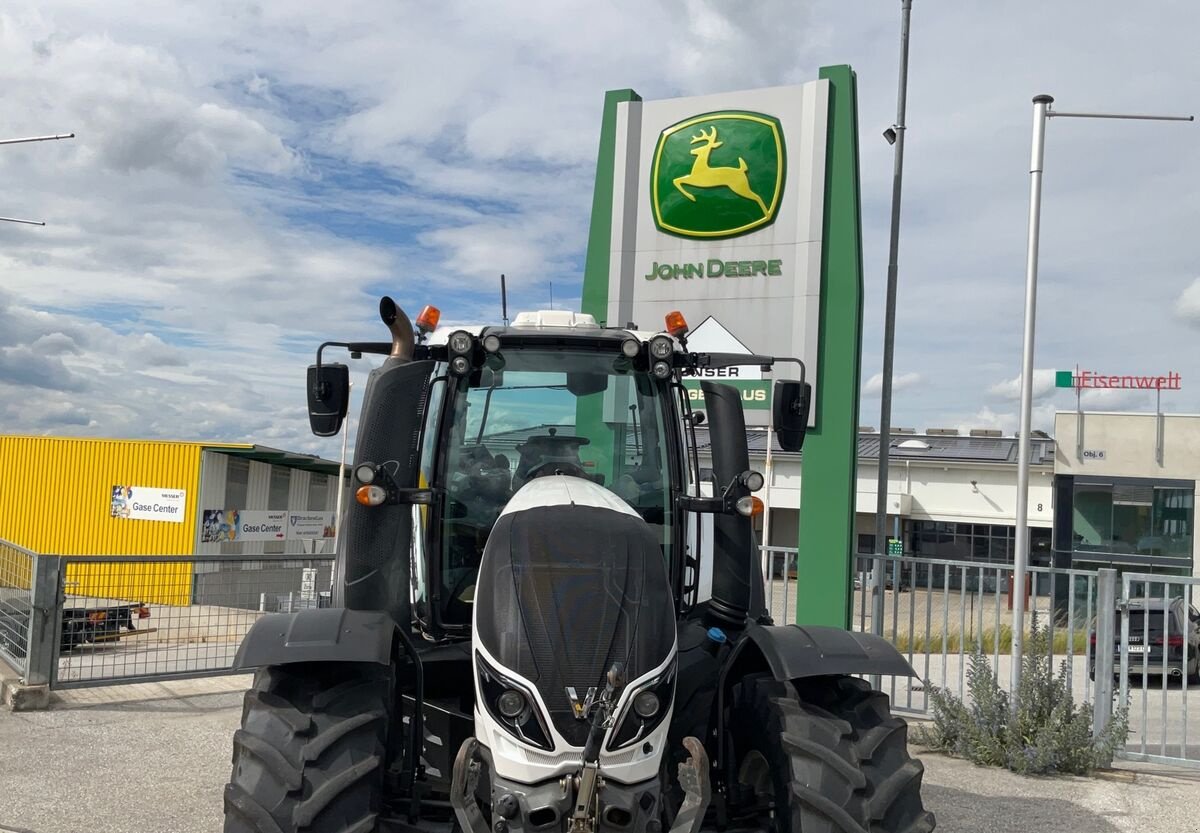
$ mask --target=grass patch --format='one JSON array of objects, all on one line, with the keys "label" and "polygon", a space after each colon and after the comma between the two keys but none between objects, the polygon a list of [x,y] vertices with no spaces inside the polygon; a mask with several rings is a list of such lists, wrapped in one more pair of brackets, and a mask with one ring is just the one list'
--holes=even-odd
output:
[{"label": "grass patch", "polygon": [[[986,655],[1011,654],[1013,632],[1010,626],[1002,625],[998,631],[994,628],[985,629],[981,638],[977,635],[954,633],[909,634],[900,632],[891,642],[903,653],[924,654],[928,650],[929,654],[973,653],[977,652]],[[1067,655],[1070,635],[1065,628],[1057,628],[1054,634],[1052,652],[1056,655]],[[1084,655],[1087,648],[1088,634],[1077,628],[1072,641],[1071,654]],[[1026,644],[1031,641],[1034,632],[1026,631]],[[997,636],[999,643],[997,652]]]}]

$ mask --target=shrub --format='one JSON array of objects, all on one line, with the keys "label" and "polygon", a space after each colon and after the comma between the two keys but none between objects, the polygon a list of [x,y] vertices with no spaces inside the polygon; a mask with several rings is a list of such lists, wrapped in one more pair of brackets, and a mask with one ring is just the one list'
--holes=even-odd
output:
[{"label": "shrub", "polygon": [[1092,737],[1093,707],[1087,703],[1077,706],[1072,693],[1069,670],[1064,661],[1056,675],[1053,670],[1047,629],[1039,627],[1035,614],[1023,661],[1015,712],[985,654],[976,646],[969,660],[966,703],[947,690],[927,685],[933,709],[933,723],[916,728],[914,739],[933,748],[970,760],[979,765],[1004,767],[1022,774],[1084,774],[1110,765],[1115,752],[1128,736],[1128,714],[1120,709],[1100,736]]}]

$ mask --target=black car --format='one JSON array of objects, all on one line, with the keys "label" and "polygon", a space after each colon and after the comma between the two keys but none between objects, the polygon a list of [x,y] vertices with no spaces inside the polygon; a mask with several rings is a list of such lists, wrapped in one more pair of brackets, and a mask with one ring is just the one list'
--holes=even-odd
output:
[{"label": "black car", "polygon": [[[1128,671],[1130,675],[1162,675],[1164,671],[1164,651],[1166,673],[1173,678],[1181,678],[1186,671],[1190,683],[1200,683],[1200,612],[1180,598],[1166,600],[1160,599],[1134,599],[1116,611],[1113,651],[1114,674],[1120,674],[1122,616],[1128,616]],[[1097,639],[1093,629],[1091,640],[1094,653]],[[1092,678],[1095,671],[1093,659]]]}]

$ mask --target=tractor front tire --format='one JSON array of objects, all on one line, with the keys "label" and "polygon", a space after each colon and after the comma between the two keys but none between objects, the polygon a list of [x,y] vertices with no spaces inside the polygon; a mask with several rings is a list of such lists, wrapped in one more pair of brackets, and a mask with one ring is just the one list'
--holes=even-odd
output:
[{"label": "tractor front tire", "polygon": [[823,705],[849,725],[853,744],[865,779],[868,808],[867,829],[870,833],[931,833],[935,827],[934,815],[924,809],[921,792],[924,768],[921,762],[912,758],[907,749],[907,721],[892,715],[888,696],[861,679],[847,676],[834,676],[801,681],[799,685],[801,695]]},{"label": "tractor front tire", "polygon": [[741,806],[757,806],[757,823],[772,833],[866,833],[867,801],[865,776],[859,766],[850,726],[830,712],[800,698],[792,683],[778,682],[769,673],[749,676],[734,688],[730,726],[735,758],[737,788],[742,796]]},{"label": "tractor front tire", "polygon": [[234,735],[231,781],[225,789],[225,833],[372,833],[383,805],[392,671],[388,666],[322,663],[264,668],[256,673],[252,689],[245,695],[242,726]]}]

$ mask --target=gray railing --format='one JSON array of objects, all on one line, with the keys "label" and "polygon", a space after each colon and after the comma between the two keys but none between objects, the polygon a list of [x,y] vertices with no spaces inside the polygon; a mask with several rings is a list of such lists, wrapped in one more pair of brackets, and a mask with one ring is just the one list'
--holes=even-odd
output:
[{"label": "gray railing", "polygon": [[240,642],[253,623],[267,613],[328,605],[333,565],[333,555],[62,556],[38,554],[0,541],[0,655],[30,684],[60,688],[229,674]]},{"label": "gray railing", "polygon": [[[1008,687],[1011,677],[1012,606],[1011,565],[903,556],[885,558],[883,621],[875,628],[872,619],[872,557],[857,556],[851,612],[851,629],[882,635],[899,648],[919,675],[915,679],[895,678],[880,681],[896,710],[927,715],[931,706],[928,688],[934,686],[961,697],[967,694],[967,677],[971,655],[977,651],[988,658],[1001,684]],[[1104,697],[1111,704],[1111,687],[1096,688],[1091,671],[1094,662],[1092,632],[1100,605],[1099,572],[1034,566],[1029,569],[1027,616],[1022,628],[1029,634],[1035,614],[1047,634],[1051,661],[1056,669],[1065,662],[1077,697],[1089,703]],[[803,561],[795,548],[763,547],[769,609],[778,624],[796,621],[796,582],[803,580]]]},{"label": "gray railing", "polygon": [[1191,698],[1200,688],[1200,612],[1195,608],[1200,596],[1200,578],[1146,573],[1126,573],[1121,576],[1121,593],[1116,608],[1118,621],[1116,639],[1120,705],[1128,710],[1131,732],[1120,758],[1200,768],[1200,726],[1192,727],[1200,712],[1189,704]]},{"label": "gray railing", "polygon": [[27,669],[31,620],[33,582],[36,554],[9,542],[0,540],[0,657],[23,677]]}]

